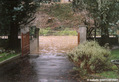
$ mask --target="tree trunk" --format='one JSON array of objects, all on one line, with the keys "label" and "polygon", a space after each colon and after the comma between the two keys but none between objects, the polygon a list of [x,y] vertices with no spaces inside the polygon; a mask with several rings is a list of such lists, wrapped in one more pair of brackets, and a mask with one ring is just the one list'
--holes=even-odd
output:
[{"label": "tree trunk", "polygon": [[17,50],[19,48],[18,44],[19,46],[18,33],[18,27],[19,25],[13,22],[12,21],[10,28],[10,33],[8,39],[9,43],[8,41],[8,48],[10,49]]},{"label": "tree trunk", "polygon": [[109,34],[108,29],[108,25],[102,25],[101,30],[101,45],[106,45],[104,44],[109,43]]}]

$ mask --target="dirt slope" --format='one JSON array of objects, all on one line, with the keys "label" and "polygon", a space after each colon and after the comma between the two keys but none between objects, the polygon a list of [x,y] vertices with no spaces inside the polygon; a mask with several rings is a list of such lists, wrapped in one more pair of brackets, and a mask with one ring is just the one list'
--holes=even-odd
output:
[{"label": "dirt slope", "polygon": [[42,28],[48,28],[48,27],[52,28],[52,29],[61,27],[64,28],[68,28],[77,29],[80,24],[83,24],[82,20],[83,18],[81,13],[75,14],[73,12],[71,8],[71,5],[63,4],[59,4],[61,5],[49,6],[41,6],[37,11],[35,23],[37,27]]}]

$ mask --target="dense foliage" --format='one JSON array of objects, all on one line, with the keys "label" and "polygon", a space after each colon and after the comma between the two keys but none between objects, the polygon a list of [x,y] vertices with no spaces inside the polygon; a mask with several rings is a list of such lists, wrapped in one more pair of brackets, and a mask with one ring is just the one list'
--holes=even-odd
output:
[{"label": "dense foliage", "polygon": [[[73,8],[75,12],[77,8],[79,10],[77,11],[83,10],[89,13],[87,13],[88,17],[89,17],[94,20],[94,25],[96,28],[100,28],[101,30],[101,34],[103,42],[108,41],[107,37],[108,39],[109,37],[109,28],[115,28],[113,27],[117,28],[118,27],[119,29],[119,1],[117,0],[73,0]],[[89,23],[85,23],[87,26],[90,26]],[[86,21],[84,22],[87,22],[88,19],[86,18],[85,17]]]},{"label": "dense foliage", "polygon": [[0,9],[1,7],[0,12],[0,29],[1,33],[4,32],[6,32],[5,35],[7,34],[9,37],[9,47],[16,48],[18,47],[18,33],[21,25],[24,26],[31,22],[34,18],[35,19],[34,13],[35,13],[36,6],[34,0],[11,0],[13,1],[7,0],[0,0]]},{"label": "dense foliage", "polygon": [[89,42],[88,41],[84,43],[79,45],[78,47],[69,53],[68,54],[69,57],[75,64],[76,65],[80,68],[78,70],[82,72],[82,70],[84,74],[86,72],[89,73],[95,73],[104,71],[110,68],[109,66],[110,64],[109,58],[111,53],[110,52],[109,50],[105,49],[105,48],[100,46],[97,42],[93,41]]},{"label": "dense foliage", "polygon": [[[119,1],[117,0],[73,0],[73,4],[74,8],[77,8],[82,10],[86,9],[85,10],[89,11],[90,14],[89,14],[92,18],[93,16],[93,19],[101,23],[102,24],[117,25],[117,24],[119,20]],[[99,20],[96,20],[97,19]]]}]

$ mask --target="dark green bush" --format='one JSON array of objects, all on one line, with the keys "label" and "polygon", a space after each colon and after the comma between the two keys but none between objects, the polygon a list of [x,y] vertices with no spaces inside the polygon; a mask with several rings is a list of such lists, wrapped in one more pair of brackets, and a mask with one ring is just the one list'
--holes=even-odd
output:
[{"label": "dark green bush", "polygon": [[104,71],[110,69],[110,63],[109,59],[111,52],[103,47],[100,46],[97,42],[93,41],[88,41],[84,43],[79,45],[79,46],[72,51],[68,53],[68,57],[79,67],[79,70],[89,73],[95,73]]}]

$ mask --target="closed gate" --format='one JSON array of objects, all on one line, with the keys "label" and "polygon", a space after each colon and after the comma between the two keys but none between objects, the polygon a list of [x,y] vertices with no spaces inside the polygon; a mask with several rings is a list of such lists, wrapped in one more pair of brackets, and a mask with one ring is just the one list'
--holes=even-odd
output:
[{"label": "closed gate", "polygon": [[24,34],[22,32],[22,40],[21,38],[22,42],[22,56],[28,55],[30,52],[30,45],[29,32],[28,32]]}]

